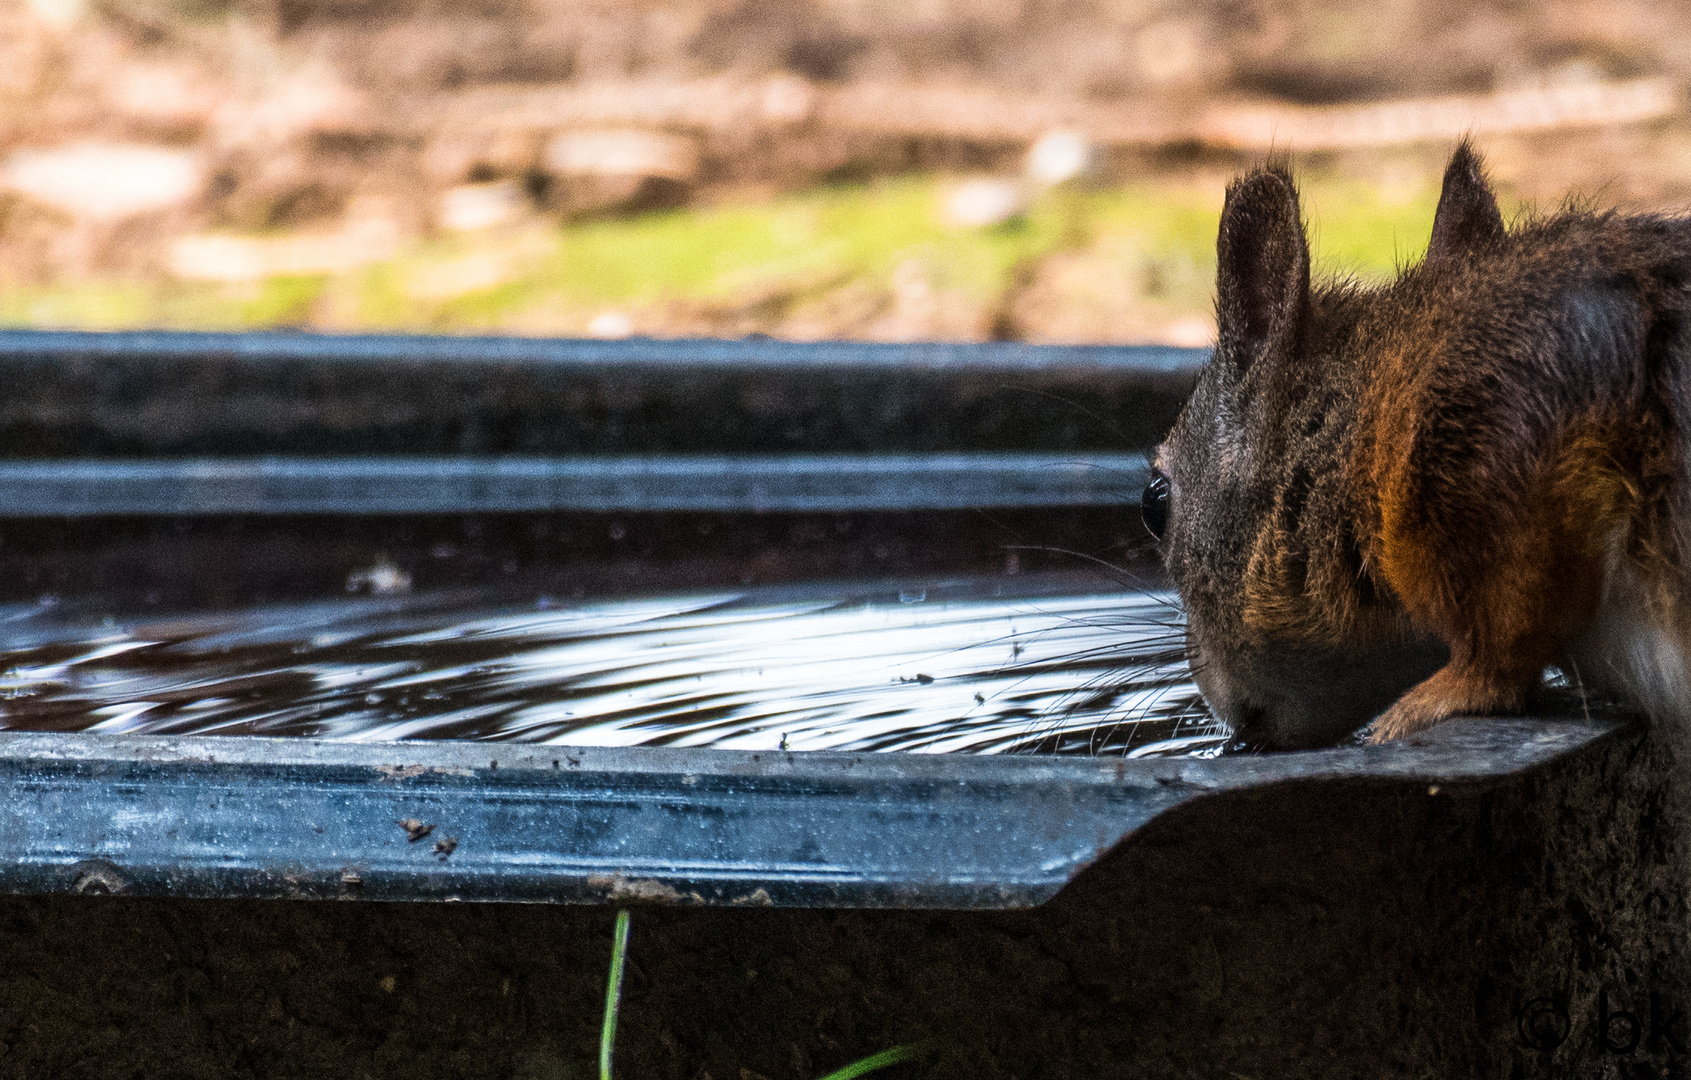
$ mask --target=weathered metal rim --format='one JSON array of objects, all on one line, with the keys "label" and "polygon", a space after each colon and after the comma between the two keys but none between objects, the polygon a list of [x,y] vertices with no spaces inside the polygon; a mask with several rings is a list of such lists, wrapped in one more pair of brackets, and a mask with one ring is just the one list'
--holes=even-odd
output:
[{"label": "weathered metal rim", "polygon": [[1624,719],[1497,719],[1453,721],[1405,743],[1273,755],[1149,760],[746,752],[498,743],[343,743],[249,737],[175,738],[28,733],[0,733],[0,892],[201,896],[990,909],[1035,906],[1136,830],[1180,803],[1239,789],[1290,782],[1400,782],[1437,786],[1494,781],[1593,748],[1630,726]]},{"label": "weathered metal rim", "polygon": [[460,457],[203,458],[163,460],[0,461],[0,516],[408,514],[572,512],[846,512],[1136,505],[1149,468],[1141,454],[907,453],[900,454],[619,456],[602,458]]},{"label": "weathered metal rim", "polygon": [[944,342],[883,343],[838,341],[792,342],[767,338],[713,339],[630,338],[613,340],[454,335],[334,334],[281,331],[255,332],[18,330],[0,330],[0,363],[11,357],[38,359],[90,359],[164,355],[182,359],[213,358],[332,362],[519,363],[622,368],[644,364],[747,368],[955,370],[1125,369],[1144,373],[1188,374],[1207,354],[1208,350],[1156,345],[1037,345],[1009,342],[980,343]]}]

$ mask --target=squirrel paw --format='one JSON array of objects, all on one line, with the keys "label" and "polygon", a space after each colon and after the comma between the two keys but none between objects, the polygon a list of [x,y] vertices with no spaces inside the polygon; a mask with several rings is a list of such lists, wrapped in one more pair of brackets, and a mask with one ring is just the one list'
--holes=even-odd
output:
[{"label": "squirrel paw", "polygon": [[1377,718],[1369,728],[1366,737],[1368,744],[1380,744],[1406,737],[1435,726],[1456,711],[1408,704],[1407,699],[1401,699]]},{"label": "squirrel paw", "polygon": [[1374,745],[1406,737],[1428,729],[1457,714],[1485,714],[1516,711],[1523,706],[1526,691],[1519,683],[1457,670],[1451,665],[1447,665],[1408,692],[1378,717],[1368,730],[1367,741]]}]

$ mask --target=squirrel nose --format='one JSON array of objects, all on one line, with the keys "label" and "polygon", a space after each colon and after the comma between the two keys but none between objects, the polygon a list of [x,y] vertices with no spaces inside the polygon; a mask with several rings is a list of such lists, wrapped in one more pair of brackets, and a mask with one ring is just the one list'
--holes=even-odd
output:
[{"label": "squirrel nose", "polygon": [[1238,707],[1230,738],[1222,748],[1222,754],[1260,753],[1274,748],[1266,730],[1268,716],[1265,709],[1254,705],[1242,704]]}]

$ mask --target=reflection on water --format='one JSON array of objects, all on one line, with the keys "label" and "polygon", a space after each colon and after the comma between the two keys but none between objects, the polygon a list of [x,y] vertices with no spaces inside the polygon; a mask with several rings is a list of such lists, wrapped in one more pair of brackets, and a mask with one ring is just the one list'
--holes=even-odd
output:
[{"label": "reflection on water", "polygon": [[757,749],[956,752],[1180,753],[1213,750],[1220,742],[1189,680],[1166,594],[1098,590],[1098,580],[999,580],[760,589],[594,601],[491,602],[485,594],[372,597],[175,617],[113,615],[51,603],[0,610],[0,726],[16,729],[174,734],[267,734],[354,740],[507,739],[587,745],[665,745]]}]

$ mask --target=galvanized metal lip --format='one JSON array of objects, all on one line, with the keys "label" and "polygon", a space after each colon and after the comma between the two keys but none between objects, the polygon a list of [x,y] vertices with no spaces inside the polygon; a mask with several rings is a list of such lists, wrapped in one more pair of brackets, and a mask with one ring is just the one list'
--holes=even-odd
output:
[{"label": "galvanized metal lip", "polygon": [[0,461],[0,517],[135,515],[429,514],[576,511],[685,512],[832,512],[1136,505],[1149,468],[1143,454],[899,453],[894,454],[621,456],[603,458],[465,457],[202,458],[165,460]]},{"label": "galvanized metal lip", "polygon": [[709,339],[628,338],[611,340],[452,335],[327,334],[296,331],[240,332],[155,331],[72,331],[0,329],[0,365],[15,357],[74,359],[167,355],[183,359],[230,358],[337,363],[408,362],[485,364],[512,363],[581,366],[681,365],[693,367],[838,369],[973,370],[1122,369],[1176,375],[1193,372],[1210,350],[1158,345],[1038,345],[1010,342],[979,343],[945,342],[877,343],[837,341],[793,342],[769,338]]},{"label": "galvanized metal lip", "polygon": [[766,340],[592,340],[262,333],[0,331],[0,365],[9,389],[0,403],[0,459],[35,461],[349,456],[590,457],[630,455],[1118,452],[1148,448],[1166,432],[1206,357],[1206,351],[1147,346],[801,343]]},{"label": "galvanized metal lip", "polygon": [[898,754],[771,753],[506,743],[355,743],[248,737],[198,738],[0,733],[0,892],[115,892],[131,895],[859,907],[1012,908],[1041,904],[1090,863],[1158,815],[1194,798],[1271,783],[1375,781],[1456,784],[1495,780],[1593,747],[1628,726],[1622,719],[1492,719],[1451,722],[1404,743],[1287,754],[1198,759],[1001,758]]}]

